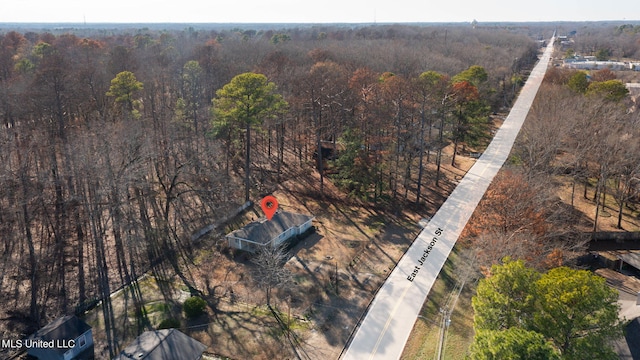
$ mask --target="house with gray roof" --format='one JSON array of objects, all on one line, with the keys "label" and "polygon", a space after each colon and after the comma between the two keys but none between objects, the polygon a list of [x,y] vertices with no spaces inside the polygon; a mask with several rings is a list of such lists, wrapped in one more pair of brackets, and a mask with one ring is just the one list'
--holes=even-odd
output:
[{"label": "house with gray roof", "polygon": [[43,327],[35,333],[28,337],[23,343],[27,349],[28,355],[43,360],[85,360],[94,359],[94,345],[92,335],[92,329],[87,323],[75,316],[70,315],[58,318]]},{"label": "house with gray roof", "polygon": [[261,248],[269,246],[275,248],[287,240],[293,237],[304,233],[311,227],[314,217],[312,216],[284,211],[277,211],[270,221],[263,217],[257,221],[252,222],[240,229],[234,231],[226,235],[229,246],[233,248],[250,252],[256,252]]},{"label": "house with gray roof", "polygon": [[139,336],[131,343],[117,356],[113,360],[199,360],[206,349],[205,345],[176,329],[162,329],[164,330],[146,331]]}]

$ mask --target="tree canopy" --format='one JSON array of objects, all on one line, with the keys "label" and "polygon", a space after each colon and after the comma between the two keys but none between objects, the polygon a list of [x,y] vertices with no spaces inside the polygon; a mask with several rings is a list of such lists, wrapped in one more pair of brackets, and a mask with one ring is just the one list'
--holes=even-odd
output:
[{"label": "tree canopy", "polygon": [[567,85],[574,91],[581,94],[585,93],[589,85],[587,73],[583,71],[578,71],[570,77]]},{"label": "tree canopy", "polygon": [[133,94],[143,89],[143,83],[137,80],[133,72],[128,71],[124,71],[117,74],[115,78],[111,80],[111,85],[107,94],[107,95],[115,98],[116,103],[123,103],[131,107],[133,106]]},{"label": "tree canopy", "polygon": [[475,312],[474,323],[475,329],[490,330],[502,330],[523,324],[530,324],[534,305],[534,284],[541,276],[534,269],[526,267],[522,260],[512,261],[507,259],[503,265],[492,267],[490,276],[479,282],[476,296],[471,300]]},{"label": "tree canopy", "polygon": [[487,330],[477,333],[475,341],[470,348],[470,358],[476,360],[496,360],[500,359],[521,360],[555,360],[560,358],[557,352],[542,334],[532,331],[525,330],[521,328],[516,327],[501,331]]},{"label": "tree canopy", "polygon": [[361,136],[356,129],[348,129],[340,138],[341,143],[345,144],[345,149],[340,154],[336,161],[338,172],[333,178],[340,187],[348,191],[351,196],[366,199],[374,182],[374,176],[378,170],[376,165],[372,163],[370,157],[364,149],[364,145]]},{"label": "tree canopy", "polygon": [[590,83],[586,91],[586,95],[598,95],[603,96],[607,100],[617,102],[623,99],[628,95],[629,91],[623,83],[619,80],[608,80],[595,82]]},{"label": "tree canopy", "polygon": [[287,103],[276,91],[276,85],[268,81],[265,75],[249,72],[235,76],[228,84],[216,92],[216,96],[213,100],[214,130],[219,133],[221,129],[244,128],[246,132],[245,155],[245,201],[249,201],[250,179],[250,154],[251,150],[250,141],[251,137],[250,132],[251,128],[260,124],[268,118],[276,117],[286,110]]},{"label": "tree canopy", "polygon": [[477,87],[488,79],[488,75],[484,67],[477,65],[472,65],[467,69],[455,75],[452,79],[452,83],[457,83],[466,81],[472,84]]},{"label": "tree canopy", "polygon": [[[472,359],[487,359],[487,352],[478,350],[509,338],[514,350],[525,351],[527,347],[515,346],[526,342],[535,342],[537,338],[511,329],[534,332],[547,339],[560,354],[562,359],[584,359],[588,358],[615,359],[616,355],[608,344],[612,340],[622,335],[622,325],[618,317],[617,292],[607,286],[604,279],[585,270],[576,270],[565,267],[555,268],[543,274],[525,266],[523,260],[513,261],[506,259],[503,264],[492,266],[490,277],[480,280],[477,293],[472,302],[475,313],[474,326],[477,334],[472,347],[478,355]],[[526,352],[520,352],[515,358],[528,358]],[[508,333],[498,333],[509,330],[513,331]]]},{"label": "tree canopy", "polygon": [[550,338],[556,347],[561,350],[564,359],[585,359],[589,358],[608,359],[616,359],[615,355],[608,345],[608,341],[616,338],[622,335],[622,329],[618,317],[617,292],[607,286],[604,278],[597,276],[586,270],[576,270],[565,267],[560,267],[551,270],[545,274],[534,284],[536,304],[532,327],[547,338]]},{"label": "tree canopy", "polygon": [[287,103],[283,100],[282,96],[276,93],[276,85],[272,82],[268,82],[266,75],[248,72],[236,76],[227,84],[221,89],[216,92],[216,97],[213,101],[213,105],[214,121],[229,121],[236,122],[243,127],[261,124],[266,118],[276,116],[282,112],[286,107]]}]

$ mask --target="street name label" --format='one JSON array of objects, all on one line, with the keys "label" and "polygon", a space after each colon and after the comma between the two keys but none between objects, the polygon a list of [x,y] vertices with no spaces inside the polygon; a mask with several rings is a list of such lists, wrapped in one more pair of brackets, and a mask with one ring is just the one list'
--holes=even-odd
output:
[{"label": "street name label", "polygon": [[412,272],[407,278],[408,281],[413,282],[416,277],[424,264],[430,253],[437,243],[443,232],[442,228],[437,228],[434,234],[436,235],[432,239],[428,245],[424,250],[421,257],[417,261],[419,265],[415,266]]}]

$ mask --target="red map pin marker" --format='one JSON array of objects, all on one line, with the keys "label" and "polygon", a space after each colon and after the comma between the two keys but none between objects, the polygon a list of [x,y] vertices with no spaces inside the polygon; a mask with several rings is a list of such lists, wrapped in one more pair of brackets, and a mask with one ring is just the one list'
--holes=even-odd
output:
[{"label": "red map pin marker", "polygon": [[265,197],[261,200],[261,207],[266,216],[268,220],[271,220],[273,216],[277,210],[278,206],[278,202],[276,198],[270,195]]}]

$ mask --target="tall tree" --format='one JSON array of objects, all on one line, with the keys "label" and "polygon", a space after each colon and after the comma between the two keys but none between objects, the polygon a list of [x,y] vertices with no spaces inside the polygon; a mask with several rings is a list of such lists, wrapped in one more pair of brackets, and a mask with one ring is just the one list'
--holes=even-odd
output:
[{"label": "tall tree", "polygon": [[107,94],[107,95],[115,98],[115,102],[123,105],[128,112],[134,112],[136,101],[134,97],[135,93],[143,89],[143,83],[138,81],[133,73],[129,71],[124,71],[117,74],[115,78],[111,80],[111,85]]},{"label": "tall tree", "polygon": [[[388,149],[389,159],[389,187],[392,192],[394,199],[397,195],[401,161],[405,160],[406,170],[410,169],[411,161],[415,154],[414,137],[416,132],[413,128],[413,120],[412,111],[413,104],[410,97],[410,83],[401,76],[386,72],[381,75],[379,84],[383,101],[380,105],[382,116],[393,119],[392,123],[384,129],[380,129],[383,133],[391,139]],[[405,179],[404,183],[405,193],[405,199],[407,196],[408,181],[410,177],[405,170]]]},{"label": "tall tree", "polygon": [[382,110],[382,92],[379,74],[367,68],[358,68],[353,74],[349,80],[349,88],[353,96],[354,101],[353,110],[353,118],[355,126],[359,129],[359,133],[362,139],[362,146],[369,154],[369,160],[376,173],[372,173],[374,184],[373,200],[377,202],[386,187],[384,183],[383,174],[385,167],[385,156],[387,148],[388,139],[386,126],[387,122],[387,117],[381,116]]},{"label": "tall tree", "polygon": [[186,116],[193,122],[193,129],[197,137],[199,134],[199,126],[198,112],[200,108],[203,95],[203,82],[204,71],[198,62],[194,60],[190,60],[183,66],[182,83],[182,96],[185,102],[186,112]]},{"label": "tall tree", "polygon": [[284,112],[287,105],[282,96],[276,93],[276,85],[268,81],[265,75],[248,72],[236,76],[221,89],[216,92],[216,96],[213,100],[213,124],[214,128],[219,128],[221,124],[230,124],[235,127],[244,128],[245,132],[245,201],[249,201],[250,197],[251,135],[251,129],[262,124],[267,117],[275,117]]},{"label": "tall tree", "polygon": [[619,80],[607,80],[605,81],[593,82],[589,84],[588,88],[586,90],[586,95],[598,95],[603,97],[607,100],[617,102],[623,99],[628,95],[629,91],[623,83]]},{"label": "tall tree", "polygon": [[476,296],[473,297],[472,302],[475,314],[474,319],[474,326],[476,330],[503,330],[522,325],[526,326],[532,322],[534,303],[534,283],[541,276],[534,269],[526,267],[522,260],[514,261],[507,258],[502,265],[496,265],[492,266],[490,275],[479,282]]},{"label": "tall tree", "polygon": [[541,235],[546,231],[545,216],[545,210],[550,205],[544,202],[549,196],[544,192],[545,187],[528,181],[523,174],[509,168],[498,174],[478,207],[479,212],[484,215],[471,221],[465,230],[468,235],[476,236],[485,231],[497,231],[508,234],[525,231],[535,234]]},{"label": "tall tree", "polygon": [[329,61],[315,63],[310,69],[304,83],[303,88],[305,98],[304,102],[310,109],[312,121],[311,128],[315,131],[316,167],[320,175],[320,191],[323,195],[324,187],[324,166],[322,152],[322,141],[326,138],[331,138],[335,142],[337,136],[340,117],[339,116],[343,109],[343,104],[342,100],[344,95],[347,91],[347,78],[343,67],[336,63]]},{"label": "tall tree", "polygon": [[613,340],[621,336],[623,323],[618,318],[619,306],[617,302],[618,293],[606,285],[605,279],[585,270],[576,270],[565,267],[554,268],[543,275],[525,266],[523,262],[507,260],[503,265],[494,265],[491,270],[491,275],[479,282],[477,295],[472,299],[475,315],[474,326],[476,330],[476,336],[482,336],[482,332],[487,330],[498,331],[515,328],[538,333],[550,341],[559,352],[562,359],[615,359],[616,355],[609,344]]},{"label": "tall tree", "polygon": [[610,341],[622,335],[622,325],[618,317],[619,306],[617,302],[619,293],[606,284],[605,279],[586,270],[575,270],[565,267],[559,267],[551,270],[542,276],[535,284],[536,310],[533,317],[533,324],[532,328],[551,340],[561,352],[564,359],[584,359],[588,358],[607,359],[613,359],[618,358],[609,346]]},{"label": "tall tree", "polygon": [[445,93],[447,88],[446,79],[444,75],[434,71],[425,71],[414,82],[418,105],[418,110],[420,118],[419,157],[419,163],[417,184],[416,197],[416,204],[420,204],[422,185],[422,180],[424,169],[423,161],[425,149],[425,126],[427,129],[428,140],[426,142],[427,146],[427,162],[429,161],[432,144],[432,131],[434,115],[437,111],[438,102],[441,100]]},{"label": "tall tree", "polygon": [[340,138],[340,142],[345,146],[344,150],[340,153],[336,161],[336,166],[339,172],[333,177],[336,181],[337,185],[349,192],[350,195],[367,200],[379,165],[373,163],[371,154],[364,148],[362,137],[357,129],[347,129]]},{"label": "tall tree", "polygon": [[[563,141],[571,130],[571,121],[558,121],[558,119],[567,119],[573,116],[573,99],[574,95],[567,87],[547,84],[543,84],[523,126],[516,143],[515,154],[521,163],[523,169],[529,180],[535,177],[550,174],[557,170],[557,166],[552,166],[557,157],[558,151],[563,146]],[[566,165],[570,169],[575,169],[575,166]]]},{"label": "tall tree", "polygon": [[476,65],[472,65],[467,69],[455,75],[452,79],[452,83],[468,82],[478,87],[483,83],[487,81],[488,75],[486,71],[482,66]]},{"label": "tall tree", "polygon": [[459,143],[464,137],[468,131],[470,119],[473,115],[470,110],[475,102],[479,100],[479,93],[477,87],[470,82],[465,80],[466,81],[457,82],[452,85],[452,89],[455,101],[455,114],[454,112],[455,122],[453,133],[454,146],[451,164],[454,167]]},{"label": "tall tree", "polygon": [[567,86],[577,93],[583,94],[586,92],[589,85],[588,80],[587,73],[584,71],[578,71],[572,75],[569,80]]},{"label": "tall tree", "polygon": [[254,277],[259,286],[265,290],[266,296],[266,304],[270,307],[273,290],[288,284],[292,279],[292,273],[284,266],[289,256],[283,244],[277,247],[265,246],[260,249],[252,260],[256,267],[254,269]]},{"label": "tall tree", "polygon": [[617,229],[622,229],[623,210],[628,201],[637,196],[640,191],[640,144],[637,142],[632,142],[640,133],[639,129],[635,129],[636,136],[630,136],[620,139],[627,143],[624,147],[624,151],[620,160],[614,163],[615,185],[613,191],[613,195],[618,207]]}]

